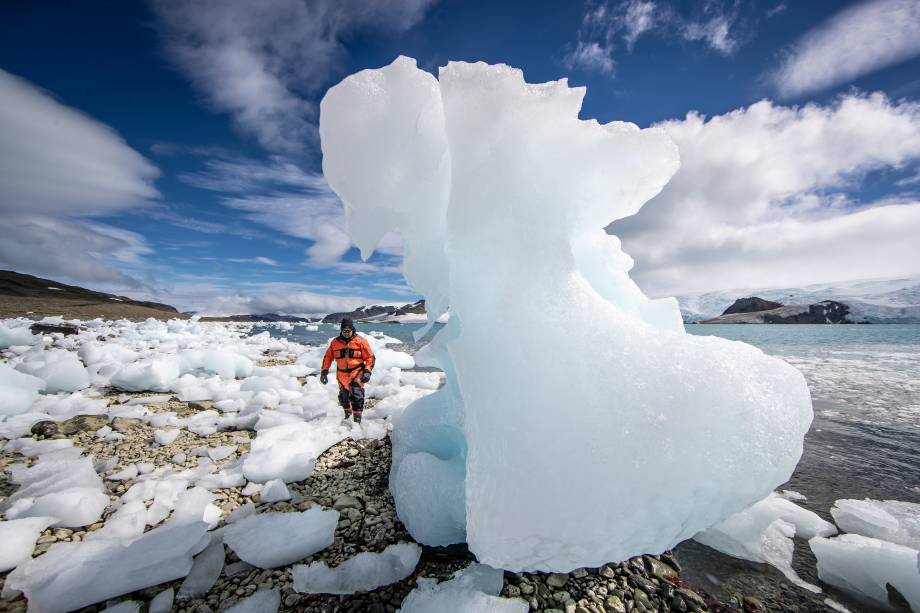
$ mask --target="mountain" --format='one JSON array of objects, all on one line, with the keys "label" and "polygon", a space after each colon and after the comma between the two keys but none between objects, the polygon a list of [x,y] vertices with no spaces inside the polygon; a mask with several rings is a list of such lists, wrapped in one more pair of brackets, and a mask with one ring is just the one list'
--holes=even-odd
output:
[{"label": "mountain", "polygon": [[798,288],[747,288],[682,295],[677,297],[685,323],[712,319],[720,315],[741,296],[754,296],[786,305],[813,305],[829,300],[846,304],[850,309],[849,318],[855,322],[865,321],[873,323],[920,323],[920,278],[875,279],[811,285]]},{"label": "mountain", "polygon": [[216,317],[202,317],[200,321],[219,321],[242,322],[278,322],[301,323],[317,321],[317,318],[306,318],[295,316],[272,313],[266,313],[262,314],[247,314]]},{"label": "mountain", "polygon": [[62,316],[66,318],[89,319],[97,318],[142,320],[151,317],[159,319],[184,318],[174,307],[160,303],[134,300],[124,296],[109,294],[12,271],[0,270],[0,317],[30,316],[34,318],[49,316]]},{"label": "mountain", "polygon": [[[334,313],[328,315],[322,319],[322,323],[338,323],[345,318],[351,318],[357,322],[404,323],[425,323],[427,319],[424,299],[416,302],[398,307],[390,305],[375,305],[363,306],[350,312]],[[442,323],[446,322],[448,315],[444,315],[437,320]]]},{"label": "mountain", "polygon": [[[859,323],[849,319],[850,309],[848,305],[831,300],[809,305],[784,305],[767,301],[757,298],[752,299],[748,298],[736,301],[734,308],[739,302],[755,300],[761,304],[776,305],[771,308],[751,310],[727,309],[725,313],[715,318],[698,322],[705,324],[837,324]],[[743,306],[753,309],[754,305],[750,302],[745,302]]]}]

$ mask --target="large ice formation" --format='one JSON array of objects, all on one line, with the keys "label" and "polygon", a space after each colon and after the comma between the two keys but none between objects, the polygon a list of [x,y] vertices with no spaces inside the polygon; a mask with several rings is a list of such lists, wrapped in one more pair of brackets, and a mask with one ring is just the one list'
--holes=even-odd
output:
[{"label": "large ice formation", "polygon": [[627,276],[633,262],[603,229],[613,220],[632,215],[663,187],[679,166],[677,148],[663,131],[617,122],[606,124],[578,119],[584,88],[570,88],[566,81],[527,85],[520,70],[501,65],[449,63],[436,78],[403,56],[383,69],[362,71],[330,89],[322,101],[320,128],[325,176],[344,204],[351,235],[366,257],[386,232],[397,231],[405,243],[404,275],[413,288],[425,295],[431,320],[450,310],[449,324],[416,359],[446,371],[446,387],[412,405],[396,422],[391,483],[400,517],[417,540],[432,545],[466,540],[481,562],[508,569],[568,570],[668,548],[763,498],[791,476],[813,413],[805,380],[796,369],[745,344],[684,333],[676,300],[649,300]]}]

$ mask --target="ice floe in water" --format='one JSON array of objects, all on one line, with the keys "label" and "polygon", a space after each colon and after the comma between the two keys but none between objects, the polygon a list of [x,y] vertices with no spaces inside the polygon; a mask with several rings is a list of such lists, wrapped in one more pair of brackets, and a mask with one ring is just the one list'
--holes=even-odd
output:
[{"label": "ice floe in water", "polygon": [[834,586],[870,604],[884,608],[892,608],[888,585],[892,586],[908,603],[914,611],[920,610],[920,556],[917,549],[855,534],[844,534],[831,539],[816,537],[810,540],[809,544],[817,559],[818,576],[824,582]]},{"label": "ice floe in water", "polygon": [[329,90],[322,101],[320,126],[324,175],[344,203],[351,237],[367,257],[386,232],[399,232],[407,246],[403,272],[409,284],[424,296],[432,320],[450,309],[450,320],[416,361],[441,367],[447,374],[446,386],[396,418],[391,483],[400,516],[416,539],[429,544],[466,541],[480,561],[508,569],[570,570],[666,549],[764,498],[792,474],[813,414],[805,380],[796,369],[745,344],[684,333],[676,300],[649,300],[627,276],[633,262],[602,228],[632,214],[659,192],[679,167],[677,148],[662,130],[578,120],[585,88],[570,88],[566,81],[526,84],[522,72],[507,66],[451,62],[434,77],[403,56],[388,67],[356,73]]},{"label": "ice floe in water", "polygon": [[885,501],[842,499],[836,501],[831,509],[831,514],[841,530],[898,544],[920,550],[920,504],[890,500]]},{"label": "ice floe in water", "polygon": [[315,594],[350,594],[370,591],[406,578],[414,571],[421,555],[421,547],[414,543],[401,543],[388,546],[382,553],[362,552],[331,569],[324,561],[315,562],[309,565],[299,565],[292,568],[293,587],[296,592]]},{"label": "ice floe in water", "polygon": [[836,527],[810,511],[802,508],[778,494],[774,493],[744,510],[728,518],[722,522],[696,535],[695,540],[728,555],[756,562],[767,563],[781,571],[790,581],[810,591],[820,592],[819,588],[802,580],[792,568],[792,562],[794,546],[792,539],[795,535],[807,539],[819,536],[826,537],[837,533]]},{"label": "ice floe in water", "polygon": [[306,511],[298,513],[265,513],[249,516],[234,522],[223,531],[225,544],[242,560],[257,567],[266,569],[274,568],[295,562],[326,548],[333,543],[335,529],[340,515],[337,511],[314,506]]},{"label": "ice floe in water", "polygon": [[479,564],[474,564],[458,572],[449,580],[439,583],[435,579],[425,578],[418,578],[418,587],[408,594],[402,603],[400,610],[403,613],[429,613],[435,611],[442,613],[476,613],[487,611],[494,613],[526,613],[529,609],[529,605],[521,599],[507,599],[498,597],[503,585],[503,571]]}]

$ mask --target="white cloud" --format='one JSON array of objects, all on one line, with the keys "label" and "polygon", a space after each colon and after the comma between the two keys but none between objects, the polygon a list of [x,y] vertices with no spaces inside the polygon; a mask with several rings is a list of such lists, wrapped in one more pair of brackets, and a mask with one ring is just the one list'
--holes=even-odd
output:
[{"label": "white cloud", "polygon": [[125,272],[141,266],[144,256],[153,252],[142,236],[110,225],[88,221],[85,217],[146,208],[159,195],[152,182],[160,173],[155,166],[134,150],[112,129],[75,109],[65,106],[31,83],[0,70],[0,249],[0,266],[76,284],[104,284],[138,289],[145,284]]},{"label": "white cloud", "polygon": [[741,43],[738,32],[740,19],[737,5],[732,2],[720,2],[713,0],[694,5],[693,16],[684,16],[670,3],[658,0],[626,0],[613,4],[608,0],[600,2],[589,2],[586,7],[575,46],[564,56],[564,64],[571,69],[576,68],[611,75],[615,72],[616,62],[614,55],[619,45],[625,46],[630,53],[640,37],[653,33],[666,37],[701,42],[723,55],[732,55]]},{"label": "white cloud", "polygon": [[876,0],[863,2],[843,10],[805,35],[793,48],[786,60],[772,77],[779,94],[785,97],[798,96],[848,82],[877,70],[920,55],[920,4],[915,0]]},{"label": "white cloud", "polygon": [[199,288],[195,293],[200,305],[196,310],[207,315],[218,315],[269,313],[276,313],[307,316],[354,310],[359,306],[371,304],[391,304],[391,302],[369,297],[353,296],[338,296],[303,290],[293,291],[282,286],[276,287],[267,286],[254,291],[219,294],[207,296],[202,301]]},{"label": "white cloud", "polygon": [[613,48],[604,48],[599,43],[592,41],[588,42],[578,41],[574,50],[566,55],[565,63],[568,68],[579,68],[604,74],[613,74],[615,70],[616,64],[612,56]]},{"label": "white cloud", "polygon": [[56,101],[52,96],[24,80],[0,70],[0,191],[3,195],[0,205],[0,213],[58,214],[75,215],[107,213],[132,207],[144,200],[159,197],[152,181],[160,174],[156,167],[126,144],[122,138],[108,126]]},{"label": "white cloud", "polygon": [[[244,213],[243,217],[248,221],[268,227],[283,235],[309,240],[314,243],[306,250],[307,265],[323,268],[335,267],[352,272],[390,272],[376,264],[340,262],[353,245],[347,232],[343,206],[321,174],[309,172],[283,158],[275,156],[266,161],[237,158],[213,158],[206,160],[204,170],[181,175],[182,180],[199,188],[233,194],[220,199],[223,205]],[[378,253],[389,256],[402,256],[403,243],[395,234],[387,234],[376,249]]]},{"label": "white cloud", "polygon": [[784,107],[765,101],[708,120],[697,114],[660,124],[680,147],[682,166],[670,183],[634,217],[614,222],[609,230],[622,238],[624,250],[636,259],[635,279],[655,296],[740,287],[787,285],[861,277],[877,277],[920,272],[920,242],[916,239],[919,204],[911,199],[897,206],[887,202],[861,205],[848,196],[869,170],[903,167],[920,159],[920,103],[893,103],[881,94],[866,96],[850,95],[829,106]]},{"label": "white cloud", "polygon": [[399,33],[411,28],[423,17],[434,0],[267,0],[259,2],[212,0],[189,2],[182,0],[153,0],[152,5],[159,21],[167,53],[217,110],[230,113],[240,130],[255,137],[262,146],[272,151],[299,153],[316,140],[316,108],[312,101],[317,91],[333,77],[343,64],[345,51],[340,39],[354,32],[373,29]]},{"label": "white cloud", "polygon": [[137,289],[143,287],[143,283],[119,269],[115,264],[139,264],[141,256],[153,253],[141,235],[105,225],[43,216],[4,216],[0,221],[0,266],[20,272],[77,284],[103,284]]},{"label": "white cloud", "polygon": [[228,258],[227,261],[236,263],[259,264],[275,267],[281,265],[276,260],[262,256],[258,256],[253,258]]}]

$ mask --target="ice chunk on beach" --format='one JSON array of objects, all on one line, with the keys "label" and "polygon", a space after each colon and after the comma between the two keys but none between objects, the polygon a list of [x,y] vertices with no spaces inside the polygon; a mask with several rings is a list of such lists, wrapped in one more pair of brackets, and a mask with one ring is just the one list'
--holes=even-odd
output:
[{"label": "ice chunk on beach", "polygon": [[169,588],[162,591],[153,598],[150,602],[148,610],[148,613],[168,613],[171,611],[175,594],[174,588]]},{"label": "ice chunk on beach", "polygon": [[0,574],[14,568],[26,560],[31,559],[36,541],[43,531],[55,522],[57,518],[49,517],[29,517],[29,518],[0,521],[0,541],[3,545],[0,549]]},{"label": "ice chunk on beach", "polygon": [[27,412],[38,398],[39,392],[44,390],[46,384],[42,379],[17,371],[4,363],[0,363],[0,416],[9,416],[22,414]]},{"label": "ice chunk on beach", "polygon": [[88,387],[90,383],[89,375],[76,353],[59,349],[50,349],[34,353],[27,354],[27,359],[17,366],[17,370],[44,380],[46,384],[44,393],[53,394],[64,392],[73,392]]},{"label": "ice chunk on beach", "polygon": [[19,504],[14,504],[11,508],[7,509],[6,514],[9,519],[14,519],[30,517],[54,517],[58,520],[50,526],[72,528],[90,525],[98,521],[109,504],[109,497],[97,488],[75,487],[53,492],[34,498],[20,499]]},{"label": "ice chunk on beach", "polygon": [[186,350],[179,354],[181,374],[191,373],[196,374],[213,374],[225,379],[245,378],[252,374],[254,366],[251,360],[229,348],[218,350]]},{"label": "ice chunk on beach", "polygon": [[94,467],[91,458],[57,459],[52,456],[41,456],[38,462],[32,466],[16,472],[13,479],[21,486],[0,505],[9,518],[51,516],[58,518],[54,526],[78,527],[93,523],[98,520],[109,501],[108,496],[104,494],[104,486]]},{"label": "ice chunk on beach", "polygon": [[0,349],[7,349],[13,346],[26,346],[35,344],[41,340],[41,336],[33,335],[28,325],[10,328],[0,324]]},{"label": "ice chunk on beach", "polygon": [[172,444],[178,437],[181,431],[178,429],[172,429],[168,430],[155,430],[154,435],[155,442],[160,445],[167,446]]},{"label": "ice chunk on beach", "polygon": [[208,544],[207,525],[200,523],[174,526],[167,524],[133,540],[99,538],[80,542],[56,543],[43,555],[21,564],[7,576],[4,588],[5,596],[20,591],[26,595],[30,608],[45,613],[62,613],[186,576],[192,567],[194,556]]},{"label": "ice chunk on beach", "polygon": [[[403,270],[408,283],[425,297],[431,319],[450,309],[450,321],[435,336],[427,360],[436,360],[460,392],[449,408],[460,413],[465,447],[465,539],[479,560],[506,569],[568,570],[665,550],[763,498],[792,475],[813,415],[805,378],[792,366],[747,344],[685,333],[676,299],[649,300],[628,276],[632,261],[603,227],[634,214],[664,186],[679,166],[677,147],[662,129],[578,119],[585,88],[570,88],[565,80],[528,85],[519,69],[452,61],[435,76],[417,68],[414,60],[400,56],[391,66],[359,72],[328,90],[322,102],[320,126],[324,176],[342,200],[351,237],[366,258],[386,232],[399,232],[407,246]],[[397,427],[405,431],[403,459],[437,444],[430,437],[455,435],[451,427],[412,437],[421,417],[408,418],[408,408]],[[445,523],[439,515],[429,514],[431,524]],[[400,512],[420,502],[403,500]]]},{"label": "ice chunk on beach", "polygon": [[845,532],[858,534],[902,545],[920,550],[920,504],[890,500],[882,501],[867,499],[862,500],[842,499],[835,502],[830,512],[839,527]]},{"label": "ice chunk on beach", "polygon": [[418,578],[418,587],[406,596],[399,610],[403,613],[428,613],[434,611],[441,613],[478,613],[484,611],[495,613],[526,613],[529,609],[529,605],[521,599],[508,599],[498,597],[503,585],[503,571],[479,564],[472,565],[456,573],[450,580],[439,583],[434,579]]},{"label": "ice chunk on beach", "polygon": [[279,589],[275,588],[269,590],[265,589],[257,591],[252,595],[240,601],[236,604],[224,610],[224,613],[276,613],[280,605],[281,597]]},{"label": "ice chunk on beach", "polygon": [[324,549],[332,544],[339,515],[337,511],[315,506],[306,511],[298,513],[264,513],[246,517],[231,524],[224,531],[224,541],[237,555],[240,559],[261,568],[274,568],[295,562]]},{"label": "ice chunk on beach", "polygon": [[279,479],[275,479],[265,483],[263,488],[260,491],[260,500],[267,503],[276,502],[290,499],[291,495],[283,480]]},{"label": "ice chunk on beach", "polygon": [[779,570],[793,583],[814,592],[820,592],[819,588],[803,581],[792,568],[792,561],[794,546],[792,539],[795,535],[808,539],[818,536],[826,537],[837,533],[836,527],[810,511],[802,508],[778,494],[774,493],[763,500],[696,535],[694,540],[733,557],[769,564]]},{"label": "ice chunk on beach", "polygon": [[351,430],[334,417],[307,423],[300,421],[259,430],[257,438],[252,442],[250,451],[243,464],[243,473],[248,480],[261,483],[274,479],[281,479],[286,483],[301,481],[312,473],[316,458],[333,445],[349,437]]},{"label": "ice chunk on beach", "polygon": [[914,611],[920,611],[920,572],[917,549],[855,534],[845,534],[829,539],[817,537],[810,540],[809,544],[817,559],[818,576],[824,582],[839,588],[864,601],[883,608],[893,608],[889,603],[888,584],[894,587],[908,602]]},{"label": "ice chunk on beach", "polygon": [[296,592],[315,594],[351,594],[370,591],[406,578],[414,571],[421,555],[421,547],[414,543],[402,543],[389,546],[381,553],[362,552],[331,569],[323,560],[307,565],[299,565],[292,568],[293,587]]},{"label": "ice chunk on beach", "polygon": [[153,391],[162,392],[171,391],[173,382],[180,377],[180,366],[178,358],[174,356],[165,356],[154,359],[142,360],[123,366],[116,374],[111,377],[111,386],[127,391]]},{"label": "ice chunk on beach", "polygon": [[190,599],[207,593],[216,582],[224,566],[225,558],[224,543],[219,540],[215,540],[195,557],[193,567],[179,589],[178,594],[178,599]]}]

